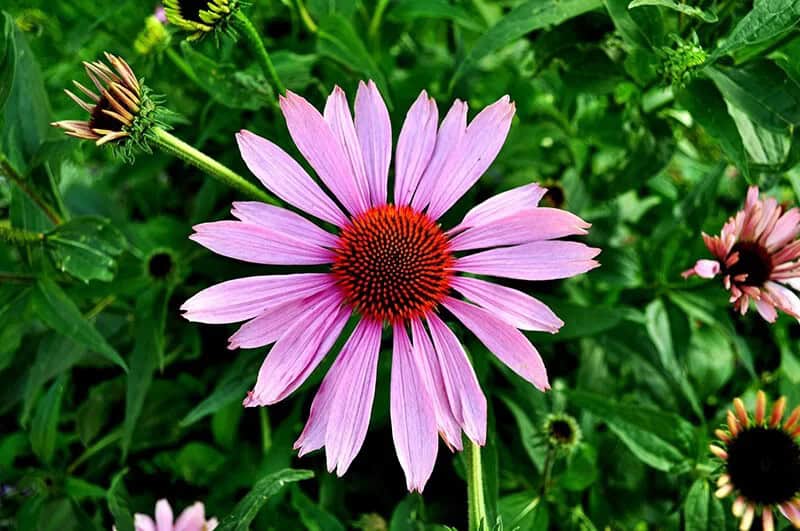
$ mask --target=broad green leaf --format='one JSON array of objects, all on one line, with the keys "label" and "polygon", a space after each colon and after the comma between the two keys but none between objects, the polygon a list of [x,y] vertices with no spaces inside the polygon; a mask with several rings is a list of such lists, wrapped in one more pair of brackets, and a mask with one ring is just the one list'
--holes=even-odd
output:
[{"label": "broad green leaf", "polygon": [[295,91],[303,91],[315,80],[311,70],[319,59],[316,54],[299,54],[286,50],[281,50],[271,53],[271,58],[282,82],[289,88]]},{"label": "broad green leaf", "polygon": [[[647,6],[634,10],[628,10],[628,0],[604,0],[604,4],[617,30],[628,44],[635,46],[634,51],[638,49],[649,50],[661,44],[663,29],[663,21],[659,9],[652,6]],[[652,55],[645,56],[654,59]]]},{"label": "broad green leaf", "polygon": [[737,68],[732,68],[719,66],[706,68],[705,72],[712,79],[728,102],[748,115],[754,122],[773,131],[785,133],[790,126],[800,124],[800,86],[790,79],[780,67],[769,61],[760,61]]},{"label": "broad green leaf", "polygon": [[32,304],[38,318],[54,330],[80,344],[100,354],[127,371],[127,367],[124,361],[112,346],[107,343],[104,337],[81,315],[80,311],[74,303],[66,294],[52,279],[42,278],[37,283],[32,298]]},{"label": "broad green leaf", "polygon": [[745,149],[734,119],[729,114],[722,95],[712,83],[703,79],[696,79],[683,89],[679,94],[679,100],[682,106],[686,108],[697,122],[706,132],[710,136],[718,142],[722,151],[740,170],[748,182],[752,182]]},{"label": "broad green leaf", "polygon": [[725,54],[729,54],[748,46],[756,45],[774,38],[791,30],[800,20],[800,0],[762,0],[753,3],[753,9],[744,17],[738,21],[736,25],[720,47],[715,50],[710,60],[715,60]]},{"label": "broad green leaf", "polygon": [[628,6],[631,9],[642,6],[662,6],[702,20],[705,22],[713,23],[718,21],[717,14],[674,0],[632,0]]},{"label": "broad green leaf", "polygon": [[294,510],[298,512],[305,529],[309,531],[345,531],[345,527],[338,519],[323,508],[316,504],[297,487],[291,488],[291,503]]},{"label": "broad green leaf", "polygon": [[602,0],[529,0],[515,7],[480,37],[458,66],[451,82],[451,86],[464,75],[476,66],[479,61],[485,57],[525,35],[535,30],[557,25],[567,20],[602,6]]},{"label": "broad green leaf", "polygon": [[107,492],[106,498],[110,512],[114,520],[116,531],[134,531],[133,518],[127,493],[123,483],[123,477],[128,472],[126,468],[115,475]]},{"label": "broad green leaf", "polygon": [[13,19],[10,15],[4,12],[0,12],[3,20],[3,25],[2,34],[0,34],[0,111],[2,111],[11,91],[15,75],[16,61],[16,47],[14,37],[14,31],[15,27]]},{"label": "broad green leaf", "polygon": [[668,471],[687,469],[696,447],[695,435],[692,425],[678,415],[642,406],[619,403],[602,395],[581,391],[571,391],[569,397],[571,402],[607,424],[613,433],[643,462],[659,470]]},{"label": "broad green leaf", "polygon": [[97,500],[101,500],[105,498],[107,493],[106,489],[77,477],[69,477],[65,479],[64,489],[66,494],[72,499],[79,501],[87,499]]},{"label": "broad green leaf", "polygon": [[42,339],[37,350],[35,359],[30,369],[25,389],[24,403],[20,420],[22,424],[26,425],[31,411],[39,392],[49,380],[70,369],[84,357],[86,352],[86,347],[60,334],[51,333]]},{"label": "broad green leaf", "polygon": [[524,531],[547,531],[549,522],[549,516],[546,502],[541,499],[538,493],[531,491],[526,491],[505,496],[499,500],[499,509],[505,529]]},{"label": "broad green leaf", "polygon": [[27,312],[32,289],[30,287],[22,285],[5,284],[0,286],[0,371],[11,363],[21,343],[24,332],[28,325]]},{"label": "broad green leaf", "polygon": [[61,403],[67,380],[66,375],[62,375],[57,381],[53,383],[47,393],[39,402],[31,424],[30,439],[33,452],[46,464],[50,464],[54,456],[57,430],[61,407]]},{"label": "broad green leaf", "polygon": [[586,489],[598,479],[599,472],[597,465],[597,452],[593,446],[586,444],[579,444],[567,458],[566,468],[558,483],[564,488],[571,491],[581,491]]},{"label": "broad green leaf", "polygon": [[794,142],[788,131],[778,132],[768,129],[756,123],[743,111],[729,104],[728,110],[735,123],[743,142],[744,147],[752,162],[751,166],[762,171],[768,171],[772,167],[776,173],[790,170],[797,162],[796,147],[798,143]]},{"label": "broad green leaf", "polygon": [[424,523],[422,520],[423,500],[418,494],[408,494],[401,502],[397,504],[392,512],[391,518],[389,524],[389,531],[406,531],[411,530],[415,531],[424,528]]},{"label": "broad green leaf", "polygon": [[725,528],[725,517],[721,502],[713,495],[708,482],[705,478],[699,478],[692,484],[684,504],[684,511],[685,531],[713,531]]},{"label": "broad green leaf", "polygon": [[400,0],[394,3],[388,16],[391,21],[410,21],[419,18],[426,18],[450,20],[463,27],[475,31],[483,31],[485,27],[481,20],[461,6],[453,3],[448,0]]},{"label": "broad green leaf", "polygon": [[618,311],[598,311],[597,307],[582,306],[555,298],[556,297],[541,297],[553,310],[565,324],[556,335],[535,334],[536,340],[545,343],[595,335],[613,329],[622,321],[622,314]]},{"label": "broad green leaf", "polygon": [[725,164],[719,163],[712,167],[694,186],[682,201],[677,205],[674,212],[676,219],[683,223],[691,229],[697,231],[701,229],[709,213],[708,205],[712,203],[717,196],[719,185],[725,170]]},{"label": "broad green leaf", "polygon": [[306,470],[285,469],[278,472],[268,475],[257,482],[249,493],[239,502],[231,513],[220,521],[217,531],[247,531],[251,523],[261,508],[268,499],[281,491],[286,485],[313,477],[313,472]]},{"label": "broad green leaf", "polygon": [[91,280],[109,281],[113,279],[116,267],[116,257],[125,249],[125,239],[109,220],[93,217],[83,217],[73,219],[58,226],[45,236],[45,245],[57,267],[61,270],[87,283]]}]

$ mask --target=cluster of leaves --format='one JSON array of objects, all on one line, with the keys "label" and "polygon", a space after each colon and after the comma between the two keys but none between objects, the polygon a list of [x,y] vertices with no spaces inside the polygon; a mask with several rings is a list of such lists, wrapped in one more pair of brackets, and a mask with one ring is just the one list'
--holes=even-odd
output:
[{"label": "cluster of leaves", "polygon": [[[799,145],[793,134],[800,120],[800,4],[795,0],[704,0],[691,5],[674,0],[312,0],[304,3],[252,0],[247,7],[286,86],[319,104],[335,83],[353,93],[358,79],[374,78],[388,101],[395,125],[423,87],[443,105],[456,96],[479,108],[508,92],[519,109],[507,143],[491,170],[449,216],[456,220],[474,201],[533,180],[552,188],[546,200],[592,221],[590,243],[603,249],[601,268],[581,278],[532,287],[567,323],[559,335],[530,334],[548,364],[554,391],[541,395],[498,364],[472,336],[462,334],[490,403],[490,438],[483,455],[487,511],[501,529],[726,529],[735,525],[711,493],[715,466],[704,450],[730,399],[762,388],[800,404],[799,325],[784,317],[770,328],[757,318],[732,315],[719,285],[681,280],[679,273],[705,254],[699,232],[715,232],[740,203],[749,182],[792,204],[800,197]],[[199,498],[222,521],[221,529],[440,529],[466,526],[464,459],[443,451],[424,496],[406,496],[387,421],[389,356],[382,354],[374,415],[368,441],[345,479],[328,474],[319,455],[297,462],[291,449],[324,367],[290,401],[275,408],[243,411],[240,400],[252,385],[264,351],[227,352],[224,327],[191,326],[179,317],[178,305],[197,290],[225,279],[264,272],[257,268],[214,257],[186,241],[191,224],[225,216],[234,193],[164,154],[143,155],[130,165],[91,145],[62,138],[46,124],[81,113],[59,92],[81,73],[76,57],[92,61],[105,49],[123,56],[180,117],[175,133],[245,175],[232,134],[245,127],[292,149],[272,92],[245,48],[229,38],[186,44],[178,33],[162,46],[136,47],[152,7],[138,0],[120,0],[110,9],[93,0],[12,2],[0,18],[0,234],[20,233],[0,248],[0,527],[39,530],[131,529],[130,512],[151,512],[157,498],[168,497],[177,510]],[[578,419],[584,438],[568,455],[558,458],[546,483],[548,451],[542,422],[550,412],[566,412]]]}]

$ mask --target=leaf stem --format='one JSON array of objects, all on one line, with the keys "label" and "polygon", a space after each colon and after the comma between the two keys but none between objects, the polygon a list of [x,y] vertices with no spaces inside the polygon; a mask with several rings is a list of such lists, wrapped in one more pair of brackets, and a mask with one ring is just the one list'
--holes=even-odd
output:
[{"label": "leaf stem", "polygon": [[371,42],[374,42],[375,40],[382,21],[383,14],[388,5],[389,0],[378,0],[376,7],[371,20],[368,31],[368,36]]},{"label": "leaf stem", "polygon": [[486,506],[484,491],[484,485],[483,472],[480,449],[479,445],[469,440],[469,444],[464,448],[467,465],[468,509],[468,527],[469,531],[482,531],[488,526]]},{"label": "leaf stem", "polygon": [[191,67],[173,48],[169,47],[165,52],[167,56],[174,65],[191,81],[196,85],[202,85],[202,84]]},{"label": "leaf stem", "polygon": [[225,184],[257,200],[274,204],[275,200],[262,190],[222,164],[176,137],[160,127],[154,125],[149,132],[149,138],[159,147],[165,151],[180,158],[186,162],[195,166]]},{"label": "leaf stem", "polygon": [[235,15],[240,24],[246,39],[256,55],[262,70],[265,76],[272,80],[273,87],[277,94],[284,94],[285,88],[281,81],[261,38],[257,30],[250,19],[241,10],[237,10]]},{"label": "leaf stem", "polygon": [[44,233],[25,230],[5,225],[0,225],[0,240],[13,245],[20,246],[24,246],[33,244],[37,244],[43,241],[45,237]]},{"label": "leaf stem", "polygon": [[543,477],[543,481],[541,489],[541,498],[544,499],[549,487],[551,479],[552,472],[556,457],[556,448],[550,447],[548,451],[544,465]]},{"label": "leaf stem", "polygon": [[312,33],[317,33],[319,29],[317,25],[314,21],[304,4],[303,0],[297,0],[297,7],[300,17],[306,26],[308,30]]},{"label": "leaf stem", "polygon": [[4,155],[0,152],[0,172],[16,184],[44,213],[53,223],[54,225],[58,225],[62,223],[62,219],[55,209],[46,202],[36,191],[26,183],[24,178],[19,174]]}]

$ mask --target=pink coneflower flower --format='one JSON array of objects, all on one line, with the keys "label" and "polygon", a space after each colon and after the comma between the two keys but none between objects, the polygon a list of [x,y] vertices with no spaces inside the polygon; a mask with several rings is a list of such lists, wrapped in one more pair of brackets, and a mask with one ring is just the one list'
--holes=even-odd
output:
[{"label": "pink coneflower flower", "polygon": [[[472,208],[458,226],[444,232],[437,221],[478,180],[501,150],[516,109],[506,96],[482,111],[467,126],[467,104],[456,101],[439,127],[437,104],[423,91],[409,111],[399,135],[395,156],[393,202],[387,201],[392,134],[388,112],[374,83],[359,84],[353,121],[344,91],[337,87],[328,98],[323,115],[301,97],[290,92],[279,101],[292,138],[335,201],[282,148],[246,130],[236,135],[245,163],[268,189],[287,203],[336,228],[335,234],[289,210],[254,202],[234,202],[232,214],[239,220],[198,224],[191,239],[224,256],[261,264],[328,266],[327,272],[249,277],[225,282],[198,293],[183,305],[186,319],[208,323],[229,323],[248,320],[230,339],[230,348],[253,348],[275,343],[243,405],[250,407],[277,403],[299,387],[328,353],[353,313],[359,319],[312,402],[309,421],[295,445],[302,455],[326,446],[328,469],[342,475],[353,461],[366,435],[374,396],[377,365],[384,323],[391,327],[393,338],[390,411],[395,448],[410,490],[422,490],[431,473],[437,453],[437,431],[451,449],[462,449],[462,430],[474,443],[485,444],[487,404],[462,344],[439,314],[445,308],[507,366],[541,390],[550,388],[541,357],[519,329],[555,332],[564,324],[546,305],[526,294],[464,273],[538,281],[569,277],[594,269],[599,250],[556,238],[585,234],[589,224],[565,211],[536,207],[545,190],[534,183],[507,191]],[[455,298],[456,291],[472,302]]]},{"label": "pink coneflower flower", "polygon": [[773,511],[777,508],[796,528],[800,528],[800,443],[800,407],[796,408],[783,424],[782,421],[787,401],[784,396],[775,402],[768,417],[766,395],[760,390],[757,394],[754,416],[750,418],[741,399],[734,399],[734,411],[728,411],[726,429],[715,430],[720,442],[710,445],[711,452],[724,462],[724,470],[717,482],[716,497],[723,498],[732,494],[736,496],[733,506],[733,514],[741,520],[740,530],[749,530],[756,516],[761,512],[762,528],[766,531],[773,531],[775,527]]},{"label": "pink coneflower flower", "polygon": [[800,240],[796,240],[800,232],[800,212],[796,207],[785,212],[774,198],[759,199],[759,188],[753,185],[748,191],[745,207],[725,223],[719,236],[713,237],[703,234],[705,245],[718,260],[698,260],[694,267],[683,273],[684,278],[695,275],[705,278],[713,278],[719,274],[723,275],[724,286],[731,292],[730,302],[744,316],[752,299],[760,315],[769,322],[775,322],[778,308],[794,318],[800,318],[800,300],[793,290],[800,288]]},{"label": "pink coneflower flower", "polygon": [[184,510],[175,521],[172,509],[167,500],[162,499],[157,502],[155,512],[155,520],[148,515],[137,513],[134,517],[135,531],[213,531],[218,525],[217,518],[205,519],[205,509],[203,503],[197,502]]}]

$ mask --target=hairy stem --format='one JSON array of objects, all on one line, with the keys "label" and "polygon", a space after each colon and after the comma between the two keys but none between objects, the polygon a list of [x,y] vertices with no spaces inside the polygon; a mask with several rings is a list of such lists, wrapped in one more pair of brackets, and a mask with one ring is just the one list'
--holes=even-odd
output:
[{"label": "hairy stem", "polygon": [[268,79],[270,79],[277,94],[281,94],[285,92],[285,87],[281,81],[268,53],[261,37],[252,22],[241,10],[237,10],[235,15],[240,24],[244,36],[255,53],[264,74]]},{"label": "hairy stem", "polygon": [[3,241],[12,245],[21,246],[37,244],[43,241],[45,237],[44,233],[30,231],[12,227],[5,225],[0,225],[0,241]]}]

